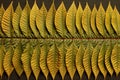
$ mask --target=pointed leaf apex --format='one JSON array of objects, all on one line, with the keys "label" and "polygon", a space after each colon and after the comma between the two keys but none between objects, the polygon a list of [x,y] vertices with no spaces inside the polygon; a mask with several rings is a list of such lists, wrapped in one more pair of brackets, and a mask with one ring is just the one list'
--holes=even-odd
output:
[{"label": "pointed leaf apex", "polygon": [[94,8],[96,8],[96,4],[94,4]]},{"label": "pointed leaf apex", "polygon": [[112,5],[111,4],[111,2],[109,0],[108,6]]}]

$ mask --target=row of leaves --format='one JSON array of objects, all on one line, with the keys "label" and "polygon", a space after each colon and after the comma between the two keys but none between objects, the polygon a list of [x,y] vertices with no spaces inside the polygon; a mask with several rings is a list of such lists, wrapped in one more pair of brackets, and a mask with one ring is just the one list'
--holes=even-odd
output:
[{"label": "row of leaves", "polygon": [[78,9],[76,6],[74,0],[73,2],[68,10],[69,11],[67,11],[63,2],[60,5],[56,11],[56,9],[54,4],[54,0],[49,10],[47,12],[46,6],[45,8],[44,1],[40,9],[38,7],[35,0],[35,1],[33,6],[31,10],[27,1],[26,4],[24,8],[22,9],[19,3],[15,11],[13,9],[12,2],[6,10],[3,7],[3,5],[1,5],[0,12],[0,25],[1,23],[0,30],[0,36],[3,37],[17,37],[36,38],[115,38],[120,36],[120,15],[116,7],[112,8],[110,2],[105,12],[101,3],[98,11],[95,5],[92,10],[88,7],[90,6],[86,3],[84,10],[83,9],[80,3],[79,4]]},{"label": "row of leaves", "polygon": [[[40,72],[44,72],[43,73],[47,79],[48,74],[50,73],[53,79],[54,79],[58,71],[59,71],[63,80],[67,70],[72,80],[73,78],[76,70],[79,74],[82,79],[83,72],[85,71],[89,79],[92,71],[93,72],[96,79],[100,71],[103,75],[105,79],[106,76],[108,72],[112,77],[113,72],[115,72],[117,76],[118,75],[120,71],[120,42],[116,40],[117,41],[101,40],[85,40],[81,41],[81,40],[39,40],[15,40],[16,43],[12,43],[5,45],[7,44],[1,44],[0,49],[0,77],[1,75],[2,77],[4,70],[7,74],[9,78],[11,74],[14,69],[15,69],[18,75],[21,76],[22,73],[25,72],[27,78],[28,80],[32,72],[33,72],[36,79],[37,80]],[[6,40],[1,40],[4,41]]]}]

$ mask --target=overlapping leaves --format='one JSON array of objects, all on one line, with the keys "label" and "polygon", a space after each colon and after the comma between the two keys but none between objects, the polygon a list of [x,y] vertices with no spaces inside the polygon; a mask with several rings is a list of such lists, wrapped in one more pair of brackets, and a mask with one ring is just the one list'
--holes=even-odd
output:
[{"label": "overlapping leaves", "polygon": [[[89,80],[92,72],[94,73],[95,78],[96,80],[99,73],[100,72],[106,77],[107,72],[111,74],[112,75],[115,70],[116,75],[118,75],[120,71],[119,66],[120,61],[119,54],[120,56],[119,52],[120,42],[116,40],[115,42],[111,41],[108,41],[110,42],[100,40],[94,41],[83,41],[79,43],[78,42],[77,46],[75,40],[71,40],[69,44],[67,40],[62,40],[64,41],[58,40],[49,40],[45,42],[42,41],[37,44],[38,42],[26,40],[21,40],[20,43],[18,39],[18,42],[15,43],[12,45],[7,49],[7,46],[2,44],[1,43],[0,52],[0,75],[1,77],[4,71],[7,73],[7,74],[9,78],[13,71],[14,68],[15,70],[20,77],[24,70],[25,73],[28,80],[32,72],[37,80],[39,77],[39,73],[43,72],[47,80],[49,72],[54,80],[55,78],[55,77],[59,70],[61,76],[63,80],[67,71],[68,71],[71,78],[72,80],[74,77],[74,75],[77,70],[81,79],[82,79],[83,72],[85,71],[88,76]],[[62,41],[62,45],[57,43],[61,43]]]},{"label": "overlapping leaves", "polygon": [[120,15],[117,9],[117,7],[114,7],[114,11],[112,8],[110,2],[109,4],[106,11],[105,10],[101,3],[97,11],[96,5],[92,10],[91,10],[88,3],[87,2],[83,11],[81,4],[79,2],[79,5],[77,9],[76,5],[74,0],[67,12],[65,5],[64,6],[64,2],[61,2],[60,6],[56,9],[54,4],[54,0],[51,5],[51,6],[47,12],[47,10],[45,5],[43,1],[41,8],[39,9],[37,4],[35,0],[33,7],[30,9],[28,2],[27,0],[24,8],[22,10],[19,3],[14,13],[13,8],[12,1],[9,7],[4,11],[3,5],[2,7],[1,5],[0,14],[0,22],[1,26],[0,31],[1,37],[10,37],[17,37],[36,38],[72,38],[70,37],[77,38],[106,38],[113,37],[111,38],[118,37],[119,37],[120,33],[119,25],[120,25],[119,20],[120,22]]}]

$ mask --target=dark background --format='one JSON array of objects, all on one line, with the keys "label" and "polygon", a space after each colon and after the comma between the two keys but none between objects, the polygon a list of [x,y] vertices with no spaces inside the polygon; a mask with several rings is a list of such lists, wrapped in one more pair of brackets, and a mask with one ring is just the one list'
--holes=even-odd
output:
[{"label": "dark background", "polygon": [[[94,5],[95,4],[98,10],[100,3],[102,3],[105,10],[106,10],[107,7],[109,2],[111,2],[112,7],[114,8],[114,6],[117,6],[117,8],[120,12],[120,0],[75,0],[75,3],[78,8],[79,1],[84,9],[86,3],[87,1],[91,9],[91,11]],[[21,76],[22,77],[18,77],[18,76],[15,71],[15,69],[9,78],[8,78],[5,72],[4,73],[4,74],[0,80],[27,80],[24,72]],[[62,1],[63,1],[65,5],[67,10],[68,10],[68,9],[72,3],[74,1],[72,0],[54,0],[56,8],[56,10]],[[46,7],[47,7],[47,9],[48,11],[51,5],[52,1],[53,0],[36,0],[39,7],[40,9],[42,2],[44,2]],[[22,8],[24,8],[25,4],[26,4],[26,0],[13,0],[13,5],[15,10],[16,7],[18,2],[20,2]],[[108,72],[106,79],[105,80],[120,80],[120,75],[116,76],[115,73],[111,76],[110,75]],[[76,72],[74,76],[74,80],[87,80],[87,76],[85,72],[84,73],[82,79],[80,79],[80,78],[77,71]],[[6,9],[12,0],[0,0],[0,4],[3,4],[4,8]],[[60,80],[62,79],[60,73],[58,72],[55,78],[55,80]],[[45,80],[45,78],[42,72],[40,72],[39,79],[40,80]],[[104,80],[103,74],[102,76],[101,72],[98,76],[97,80]],[[28,0],[30,7],[32,8],[34,1],[35,0]],[[67,80],[71,80],[69,75],[68,72],[67,72],[64,79]],[[33,72],[30,77],[30,80],[35,80],[35,76],[34,78]],[[92,72],[92,74],[90,80],[94,80],[94,76]],[[50,74],[49,73],[48,80],[52,80],[52,78]]]}]

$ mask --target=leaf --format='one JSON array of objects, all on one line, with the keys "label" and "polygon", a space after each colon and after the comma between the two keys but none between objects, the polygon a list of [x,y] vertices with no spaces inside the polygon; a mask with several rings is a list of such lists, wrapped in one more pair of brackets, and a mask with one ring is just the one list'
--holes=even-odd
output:
[{"label": "leaf", "polygon": [[109,2],[109,4],[106,11],[105,21],[105,25],[107,30],[110,35],[110,36],[114,36],[114,31],[112,26],[111,25],[112,14],[113,10],[111,4]]},{"label": "leaf", "polygon": [[67,71],[66,69],[66,65],[65,61],[66,53],[67,52],[65,42],[62,42],[60,46],[58,47],[59,51],[59,55],[60,53],[59,58],[59,71],[62,77],[62,80],[64,80],[65,75]]},{"label": "leaf", "polygon": [[95,78],[95,80],[96,80],[98,75],[100,71],[98,65],[98,58],[100,50],[100,43],[98,43],[93,50],[92,56],[91,59],[92,70],[94,74]]},{"label": "leaf", "polygon": [[66,26],[65,22],[66,20],[66,9],[64,3],[62,2],[58,8],[55,15],[55,26],[57,31],[62,38],[69,37],[69,36]]},{"label": "leaf", "polygon": [[59,59],[59,52],[57,48],[55,42],[51,47],[48,53],[47,58],[47,65],[51,75],[54,80],[55,78],[55,77],[57,73],[59,68],[59,63],[58,65]]},{"label": "leaf", "polygon": [[11,3],[6,10],[3,15],[1,25],[3,26],[1,26],[3,31],[7,36],[8,37],[14,36],[13,35],[12,22],[12,18],[13,10],[12,1]]},{"label": "leaf", "polygon": [[82,37],[85,37],[85,33],[83,28],[82,25],[82,20],[83,10],[81,4],[79,3],[78,9],[76,13],[76,27],[79,33]]},{"label": "leaf", "polygon": [[120,71],[120,52],[119,48],[120,50],[120,45],[117,43],[116,43],[113,48],[111,56],[111,62],[114,70],[116,74],[117,77]]},{"label": "leaf", "polygon": [[45,25],[46,20],[47,10],[44,4],[45,3],[43,3],[41,8],[38,13],[36,19],[36,24],[41,36],[44,38],[47,38],[48,37],[48,33],[46,27],[46,23]]},{"label": "leaf", "polygon": [[91,64],[91,60],[93,49],[93,47],[91,43],[89,41],[87,47],[85,50],[85,52],[83,58],[83,63],[85,71],[88,77],[88,79],[90,79],[91,71],[91,67],[92,69]]},{"label": "leaf", "polygon": [[33,47],[32,47],[30,42],[29,41],[26,45],[26,46],[22,54],[21,59],[23,66],[23,68],[27,78],[27,80],[29,80],[29,78],[31,74],[32,70],[31,69],[31,60],[33,49]]},{"label": "leaf", "polygon": [[8,78],[9,78],[11,74],[14,69],[13,65],[12,64],[13,51],[13,48],[11,47],[10,46],[4,57],[4,59],[3,63],[4,69],[8,76]]},{"label": "leaf", "polygon": [[101,47],[100,50],[98,58],[98,65],[100,70],[104,77],[105,78],[107,74],[106,66],[105,65],[105,58],[106,48],[107,48],[105,43],[107,42],[103,42]]},{"label": "leaf", "polygon": [[40,65],[39,64],[40,60],[39,62],[40,56],[40,48],[39,43],[36,47],[35,45],[35,50],[34,48],[33,53],[31,59],[31,67],[36,79],[37,80],[38,80],[40,71]]},{"label": "leaf", "polygon": [[77,48],[74,42],[68,47],[66,54],[66,64],[67,70],[71,78],[71,80],[73,80],[74,75],[76,71],[75,58],[77,52]]},{"label": "leaf", "polygon": [[94,6],[94,7],[91,13],[91,17],[90,22],[91,20],[91,26],[92,30],[96,36],[97,37],[101,36],[99,34],[99,32],[96,26],[96,19],[97,9],[95,5]]},{"label": "leaf", "polygon": [[5,11],[4,6],[3,8],[3,4],[1,4],[0,11],[0,35],[3,36],[4,36],[4,34],[2,30],[1,24],[3,15]]},{"label": "leaf", "polygon": [[58,37],[58,34],[56,30],[54,22],[55,16],[56,11],[54,1],[53,2],[47,14],[46,19],[46,27],[52,37]]},{"label": "leaf", "polygon": [[19,42],[14,51],[14,54],[12,60],[13,65],[19,77],[22,75],[23,71],[23,67],[21,59],[22,51],[23,53],[22,44],[20,43]]},{"label": "leaf", "polygon": [[82,44],[80,44],[80,46],[76,55],[76,67],[81,79],[82,79],[83,74],[84,72],[83,59],[84,54],[85,50],[85,46]]},{"label": "leaf", "polygon": [[78,37],[77,29],[76,28],[75,23],[76,25],[75,19],[76,21],[76,13],[77,11],[76,6],[74,0],[68,11],[66,17],[66,26],[68,30],[72,36],[73,37]]},{"label": "leaf", "polygon": [[104,26],[105,22],[105,11],[101,3],[100,6],[97,12],[96,17],[96,26],[100,34],[104,37],[108,37],[108,36],[105,25]]},{"label": "leaf", "polygon": [[120,24],[119,22],[120,20],[120,15],[116,7],[115,7],[113,12],[112,13],[112,17],[111,21],[113,28],[118,36],[120,36],[120,26],[119,28]]},{"label": "leaf", "polygon": [[93,37],[93,33],[91,28],[90,23],[91,11],[89,7],[88,3],[86,3],[86,6],[83,12],[82,19],[82,26],[86,33],[88,37]]},{"label": "leaf", "polygon": [[4,45],[1,45],[0,50],[0,77],[2,78],[4,71],[3,61],[4,59],[5,53],[5,49]]},{"label": "leaf", "polygon": [[20,19],[22,11],[22,9],[20,5],[20,3],[18,3],[17,7],[13,15],[12,22],[13,28],[17,36],[20,37],[21,36],[20,23]]},{"label": "leaf", "polygon": [[114,71],[111,63],[111,58],[113,46],[112,43],[109,43],[109,44],[106,51],[105,56],[105,64],[107,69],[111,76],[112,76]]},{"label": "leaf", "polygon": [[40,52],[41,50],[40,59],[40,67],[42,71],[46,78],[47,79],[49,72],[47,65],[47,57],[49,49],[49,45],[45,44],[41,47]]},{"label": "leaf", "polygon": [[22,32],[25,37],[32,37],[32,33],[30,28],[29,25],[29,21],[30,11],[30,7],[28,3],[28,1],[27,1],[25,6],[22,12],[20,20],[20,28]]},{"label": "leaf", "polygon": [[39,11],[39,9],[37,5],[36,0],[34,2],[34,4],[30,12],[30,27],[33,32],[36,38],[37,36],[37,38],[40,37],[40,35],[37,28],[36,23],[36,18]]}]

